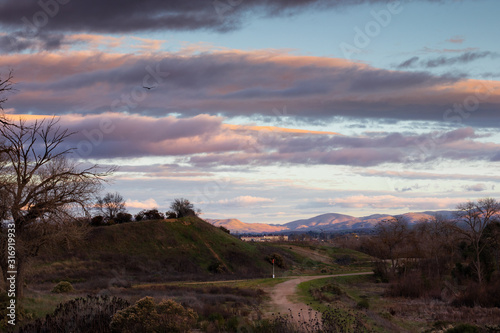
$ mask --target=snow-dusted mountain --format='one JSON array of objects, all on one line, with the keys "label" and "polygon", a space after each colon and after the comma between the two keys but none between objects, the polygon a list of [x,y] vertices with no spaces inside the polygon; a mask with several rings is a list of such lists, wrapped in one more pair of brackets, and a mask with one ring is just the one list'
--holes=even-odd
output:
[{"label": "snow-dusted mountain", "polygon": [[[355,217],[343,214],[329,213],[320,215],[307,219],[303,219],[290,222],[281,225],[258,223],[245,223],[237,219],[226,219],[222,220],[212,219],[206,219],[206,221],[216,226],[223,226],[228,229],[233,233],[267,233],[293,231],[334,231],[360,229],[368,229],[373,228],[378,222],[389,219],[394,215],[382,214],[375,214],[363,217]],[[453,211],[428,211],[424,212],[411,212],[402,214],[411,225],[422,220],[426,220],[439,215],[445,218],[453,218]]]}]

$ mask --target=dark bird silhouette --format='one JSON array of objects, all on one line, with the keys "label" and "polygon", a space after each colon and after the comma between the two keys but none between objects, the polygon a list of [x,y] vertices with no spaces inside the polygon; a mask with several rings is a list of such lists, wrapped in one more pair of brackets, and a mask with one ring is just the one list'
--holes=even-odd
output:
[{"label": "dark bird silhouette", "polygon": [[155,87],[150,87],[144,86],[142,87],[148,90],[150,90],[154,88]]}]

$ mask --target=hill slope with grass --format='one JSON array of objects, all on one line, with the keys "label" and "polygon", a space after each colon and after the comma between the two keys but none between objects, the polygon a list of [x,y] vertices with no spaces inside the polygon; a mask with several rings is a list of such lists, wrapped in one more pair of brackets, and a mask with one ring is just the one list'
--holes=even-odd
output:
[{"label": "hill slope with grass", "polygon": [[114,285],[120,286],[141,281],[204,280],[227,278],[239,278],[262,277],[268,275],[272,266],[265,258],[277,252],[291,263],[294,259],[292,255],[282,249],[265,244],[245,243],[220,229],[196,217],[191,218],[137,222],[92,228],[85,244],[78,244],[67,250],[57,249],[40,257],[34,263],[30,280],[36,283],[53,282],[65,280],[75,283],[90,283],[99,284],[91,288],[104,288]]}]

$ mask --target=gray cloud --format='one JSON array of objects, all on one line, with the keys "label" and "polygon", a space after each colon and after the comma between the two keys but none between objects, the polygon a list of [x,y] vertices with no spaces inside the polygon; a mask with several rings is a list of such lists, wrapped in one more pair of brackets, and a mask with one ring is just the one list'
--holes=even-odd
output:
[{"label": "gray cloud", "polygon": [[487,51],[480,52],[470,51],[462,54],[458,56],[448,57],[442,56],[435,58],[424,60],[420,60],[420,57],[415,56],[403,62],[396,66],[396,68],[401,69],[405,69],[418,67],[425,68],[434,68],[443,66],[447,66],[459,64],[464,64],[488,57],[493,58],[499,57],[498,53]]},{"label": "gray cloud", "polygon": [[416,66],[420,58],[417,56],[415,56],[409,59],[404,61],[398,65],[396,67],[400,69],[404,69]]},{"label": "gray cloud", "polygon": [[[144,0],[139,2],[132,0],[110,0],[106,1],[92,0],[50,0],[44,1],[17,0],[13,1],[3,1],[0,5],[0,25],[17,28],[23,27],[34,32],[43,29],[54,31],[86,31],[115,33],[145,30],[209,30],[222,32],[237,29],[242,26],[245,19],[252,15],[259,16],[291,15],[306,10],[317,10],[369,3],[388,3],[388,0],[355,0],[351,1],[337,0],[248,0],[235,1],[231,0],[217,0],[213,1],[197,0],[186,1],[182,0]],[[424,0],[432,3],[440,0]]]},{"label": "gray cloud", "polygon": [[[388,163],[407,164],[430,162],[443,159],[456,160],[487,160],[499,145],[484,144],[473,140],[478,137],[470,127],[438,134],[432,133],[417,135],[394,133],[371,137],[285,134],[268,134],[274,136],[273,140],[260,135],[253,146],[243,146],[239,152],[222,154],[214,153],[192,156],[188,158],[189,162],[200,167],[219,165],[269,165],[285,163],[311,165],[317,164],[330,165],[342,165],[366,167]],[[423,150],[422,146],[431,142],[435,147],[431,150]]]},{"label": "gray cloud", "polygon": [[[87,114],[107,111],[145,114],[157,116],[173,113],[189,116],[204,114],[232,116],[277,116],[271,111],[278,106],[289,106],[289,114],[295,119],[320,121],[340,117],[386,121],[413,120],[442,121],[446,117],[451,121],[460,121],[467,125],[486,126],[499,126],[494,120],[498,104],[496,94],[481,94],[478,107],[470,117],[460,117],[461,113],[451,110],[455,104],[467,100],[472,95],[468,91],[439,88],[460,82],[462,78],[445,75],[434,75],[424,72],[404,72],[384,70],[332,59],[325,63],[326,58],[303,58],[296,55],[296,62],[283,61],[280,54],[268,55],[225,51],[189,56],[165,53],[150,56],[126,55],[106,56],[98,52],[89,56],[76,53],[61,58],[56,67],[50,55],[39,54],[31,56],[23,55],[9,61],[8,65],[15,68],[17,80],[22,83],[18,85],[19,93],[9,100],[9,106],[23,113],[62,114],[72,112]],[[146,92],[142,87],[146,80],[157,88]],[[161,75],[160,82],[155,82],[155,76]],[[141,97],[130,101],[133,95]]]},{"label": "gray cloud", "polygon": [[496,153],[491,159],[492,162],[500,162],[500,151]]},{"label": "gray cloud", "polygon": [[[169,156],[178,159],[176,163],[154,168],[158,175],[183,166],[192,166],[206,170],[235,166],[246,168],[253,165],[276,165],[291,164],[314,165],[342,165],[366,167],[387,164],[425,163],[443,159],[461,161],[489,160],[493,154],[498,153],[499,145],[490,143],[483,143],[475,139],[481,138],[472,128],[466,128],[440,133],[413,134],[409,133],[384,133],[374,136],[350,136],[294,131],[285,131],[275,128],[270,130],[241,126],[227,126],[222,123],[223,118],[206,115],[200,115],[190,118],[165,117],[160,119],[135,115],[126,116],[116,113],[82,116],[70,115],[61,117],[60,125],[76,133],[65,141],[67,148],[76,146],[75,157],[88,158],[117,158],[126,159],[153,156]],[[430,142],[434,148],[422,150]],[[183,172],[199,172],[192,169],[184,169]]]},{"label": "gray cloud", "polygon": [[487,186],[485,184],[479,183],[478,184],[470,185],[463,186],[463,189],[469,192],[479,192],[487,190]]},{"label": "gray cloud", "polygon": [[46,33],[42,32],[35,36],[33,36],[22,31],[17,31],[1,36],[0,37],[0,53],[19,53],[25,51],[35,51],[33,52],[58,50],[64,45],[71,43],[65,39],[65,35],[60,33]]}]

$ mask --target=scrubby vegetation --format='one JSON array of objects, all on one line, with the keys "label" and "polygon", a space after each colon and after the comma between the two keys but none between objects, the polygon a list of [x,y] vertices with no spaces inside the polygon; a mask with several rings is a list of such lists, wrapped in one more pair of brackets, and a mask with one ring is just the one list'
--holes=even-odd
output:
[{"label": "scrubby vegetation", "polygon": [[74,291],[74,289],[71,283],[67,281],[62,281],[58,283],[52,290],[53,293],[66,293]]},{"label": "scrubby vegetation", "polygon": [[126,309],[121,310],[114,314],[110,326],[112,332],[125,333],[153,333],[157,332],[182,333],[188,332],[196,325],[198,315],[191,309],[187,309],[174,301],[169,299],[156,304],[152,297],[145,297]]},{"label": "scrubby vegetation", "polygon": [[37,319],[35,322],[22,326],[19,331],[21,333],[44,332],[61,332],[90,333],[100,333],[111,332],[110,327],[112,316],[118,311],[124,309],[129,306],[128,302],[122,299],[114,297],[98,296],[88,296],[84,298],[78,298],[65,303],[60,304],[52,314],[45,317],[45,319]]},{"label": "scrubby vegetation", "polygon": [[273,333],[334,333],[338,332],[347,333],[356,333],[371,332],[371,330],[359,317],[356,313],[333,308],[329,308],[323,312],[321,316],[313,315],[311,309],[306,313],[292,314],[294,313],[276,315],[269,319],[260,321],[252,324],[246,332]]}]

